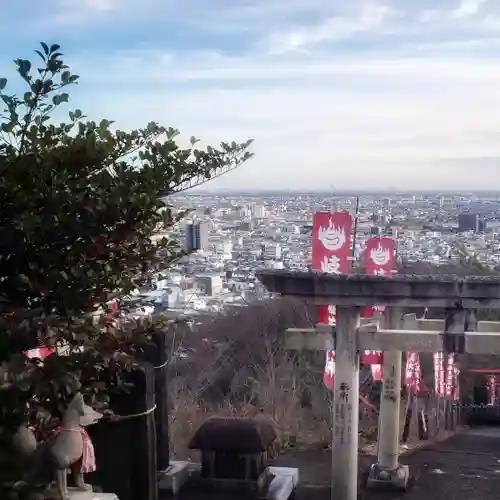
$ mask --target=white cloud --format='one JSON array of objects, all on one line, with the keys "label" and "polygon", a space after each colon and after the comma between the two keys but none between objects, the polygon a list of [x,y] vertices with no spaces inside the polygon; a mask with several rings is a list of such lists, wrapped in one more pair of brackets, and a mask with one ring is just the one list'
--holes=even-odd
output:
[{"label": "white cloud", "polygon": [[[356,61],[341,60],[329,55],[277,57],[266,56],[229,59],[214,55],[204,57],[200,53],[182,61],[171,55],[143,54],[136,60],[129,55],[125,62],[106,63],[105,78],[99,79],[100,85],[113,86],[112,76],[116,75],[116,91],[100,93],[91,86],[92,94],[83,98],[85,111],[92,115],[112,117],[122,126],[136,126],[151,119],[178,127],[188,135],[195,134],[209,142],[255,138],[256,157],[251,164],[217,182],[216,186],[278,187],[283,183],[290,187],[320,187],[326,184],[353,188],[384,187],[391,185],[422,187],[470,187],[481,184],[486,187],[500,180],[500,160],[498,172],[490,168],[484,178],[472,169],[461,171],[457,160],[448,165],[444,159],[469,159],[500,156],[500,96],[497,91],[500,84],[500,67],[495,60],[474,58],[409,56],[383,59],[360,58]],[[129,83],[120,89],[118,82],[127,72],[130,76]]]},{"label": "white cloud", "polygon": [[[92,22],[92,16],[112,24],[115,30],[120,21],[155,17],[161,33],[134,21],[130,37],[137,43],[123,42],[121,52],[105,52],[106,40],[102,44],[103,53],[75,54],[68,60],[82,79],[73,100],[90,117],[115,119],[121,128],[133,128],[153,119],[210,142],[255,138],[255,159],[249,165],[215,182],[214,186],[315,188],[331,185],[348,188],[382,188],[387,186],[449,188],[485,188],[500,185],[500,65],[498,60],[500,0],[472,1],[392,0],[248,0],[241,2],[188,0],[171,11],[175,1],[144,0],[139,11],[136,0],[104,0],[108,3],[71,3],[74,23]],[[176,48],[162,23],[175,18],[175,26],[192,32],[191,47]],[[137,50],[144,41],[156,50]]]},{"label": "white cloud", "polygon": [[428,10],[424,10],[417,15],[417,20],[420,22],[424,23],[428,23],[436,21],[441,17],[441,12],[437,10],[433,9],[426,9]]},{"label": "white cloud", "polygon": [[111,24],[126,21],[135,21],[154,18],[155,10],[159,16],[164,16],[169,12],[171,7],[175,0],[166,0],[162,1],[156,0],[117,0],[48,0],[49,4],[52,8],[47,10],[49,14],[38,22],[47,25],[56,25],[60,27],[89,26],[98,25],[102,23],[106,23]]},{"label": "white cloud", "polygon": [[370,3],[366,3],[353,15],[332,16],[315,25],[296,28],[289,31],[275,33],[270,36],[269,43],[271,47],[271,51],[275,53],[281,53],[301,49],[310,45],[321,42],[344,39],[380,28],[387,21],[399,15],[398,11],[388,6],[379,4]]},{"label": "white cloud", "polygon": [[80,24],[88,21],[93,17],[97,17],[103,15],[107,15],[117,9],[120,3],[115,0],[81,0],[77,2],[74,2],[70,0],[58,0],[55,6],[55,12],[50,21],[55,24],[67,25],[68,24]]},{"label": "white cloud", "polygon": [[479,11],[483,4],[484,4],[489,0],[461,0],[459,7],[453,11],[453,16],[460,19],[470,17],[476,15]]}]

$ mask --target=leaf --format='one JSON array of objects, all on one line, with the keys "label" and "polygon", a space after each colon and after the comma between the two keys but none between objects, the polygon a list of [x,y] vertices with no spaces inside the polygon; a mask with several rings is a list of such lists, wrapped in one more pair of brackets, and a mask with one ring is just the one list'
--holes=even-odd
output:
[{"label": "leaf", "polygon": [[15,125],[16,125],[14,121],[9,121],[11,122],[4,122],[0,124],[0,128],[2,131],[3,132],[7,133],[11,133],[15,127]]},{"label": "leaf", "polygon": [[[42,60],[45,61],[46,59],[45,55],[40,51],[39,50],[35,50],[35,54],[36,52]],[[40,73],[40,68],[39,71]]]},{"label": "leaf", "polygon": [[63,93],[53,96],[52,101],[53,105],[56,106],[69,101],[69,94],[65,93]]},{"label": "leaf", "polygon": [[61,48],[60,45],[56,44],[52,44],[54,45],[51,45],[50,49],[50,53],[54,53],[58,51]]},{"label": "leaf", "polygon": [[71,75],[70,71],[64,71],[61,75],[61,81],[63,84],[67,84],[70,83]]},{"label": "leaf", "polygon": [[45,54],[45,55],[49,55],[50,51],[48,45],[46,43],[42,42],[40,42],[40,46],[41,45],[43,50]]},{"label": "leaf", "polygon": [[4,89],[6,86],[8,82],[9,81],[5,78],[0,78],[0,91]]},{"label": "leaf", "polygon": [[18,68],[18,72],[22,78],[26,80],[31,69],[31,62],[28,60],[17,60]]}]

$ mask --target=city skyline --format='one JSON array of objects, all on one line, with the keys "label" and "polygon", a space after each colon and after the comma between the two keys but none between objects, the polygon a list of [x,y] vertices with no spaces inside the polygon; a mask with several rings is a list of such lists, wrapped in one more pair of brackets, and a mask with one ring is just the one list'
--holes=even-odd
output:
[{"label": "city skyline", "polygon": [[408,0],[308,0],[247,0],[236,5],[228,0],[210,2],[143,0],[88,0],[77,2],[50,0],[40,6],[24,0],[6,5],[0,22],[2,42],[0,74],[11,78],[13,57],[30,57],[39,40],[45,40],[47,32],[58,35],[46,41],[60,43],[72,69],[81,76],[81,84],[72,90],[70,108],[80,107],[91,119],[110,118],[122,129],[140,127],[152,119],[181,130],[184,139],[194,134],[206,143],[254,138],[255,158],[239,169],[209,184],[211,189],[327,189],[331,184],[337,189],[381,190],[393,185],[396,189],[483,190],[500,183],[500,98],[497,91],[500,81],[499,48],[500,4],[497,0],[453,0],[412,2]]}]

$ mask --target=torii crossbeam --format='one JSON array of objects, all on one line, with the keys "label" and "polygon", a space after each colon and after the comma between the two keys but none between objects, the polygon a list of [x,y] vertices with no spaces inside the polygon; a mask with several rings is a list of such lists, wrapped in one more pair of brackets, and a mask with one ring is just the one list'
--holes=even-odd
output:
[{"label": "torii crossbeam", "polygon": [[[384,483],[404,488],[408,480],[408,468],[399,464],[399,427],[402,351],[409,350],[424,352],[446,352],[484,354],[500,353],[500,335],[498,326],[482,332],[488,326],[475,322],[474,310],[481,308],[500,308],[500,278],[466,277],[435,275],[428,276],[400,275],[389,277],[361,275],[335,275],[310,272],[263,271],[256,274],[266,288],[271,292],[312,301],[317,304],[333,304],[337,305],[335,345],[336,364],[332,442],[333,463],[332,472],[332,500],[357,500],[359,375],[359,351],[364,350],[384,350],[384,376],[379,425],[379,451],[377,461],[371,472],[371,483]],[[448,318],[442,323],[427,323],[420,321],[411,329],[402,329],[404,307],[423,307],[446,308]],[[323,348],[332,342],[331,334],[322,327],[320,331],[287,330],[287,344],[294,347]],[[376,322],[360,326],[360,309],[374,304],[387,306],[382,329]]]}]

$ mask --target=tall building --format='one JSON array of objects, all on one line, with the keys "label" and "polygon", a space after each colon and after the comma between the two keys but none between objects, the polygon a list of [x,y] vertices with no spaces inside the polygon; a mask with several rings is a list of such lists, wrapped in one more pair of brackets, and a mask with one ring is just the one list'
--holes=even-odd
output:
[{"label": "tall building", "polygon": [[253,201],[250,205],[249,203],[248,209],[250,212],[253,218],[261,219],[267,217],[267,211],[265,207],[254,202]]},{"label": "tall building", "polygon": [[477,213],[461,213],[458,217],[458,232],[466,232],[470,231],[479,232],[480,228],[480,222],[479,217]]},{"label": "tall building", "polygon": [[196,223],[192,223],[187,225],[186,230],[186,247],[189,251],[198,250],[208,250],[209,246],[208,236],[209,236],[208,223],[198,222]]}]

